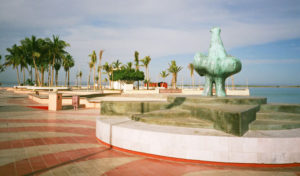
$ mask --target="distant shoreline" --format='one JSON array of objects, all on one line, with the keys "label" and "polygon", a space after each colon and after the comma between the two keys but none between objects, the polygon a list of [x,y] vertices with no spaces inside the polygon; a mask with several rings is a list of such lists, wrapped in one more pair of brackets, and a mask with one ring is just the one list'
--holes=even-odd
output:
[{"label": "distant shoreline", "polygon": [[[237,85],[234,87],[249,87],[256,88],[254,87],[265,88],[300,88],[300,85],[294,85],[290,86],[286,85],[282,86],[284,85],[271,85],[273,86],[269,85],[247,85],[249,86],[243,85]],[[231,87],[230,85],[229,87]]]},{"label": "distant shoreline", "polygon": [[[244,87],[253,88],[300,88],[300,85],[235,85],[235,87],[241,87],[246,88]],[[18,84],[10,83],[1,83],[0,81],[0,86],[3,87],[12,87],[17,85]],[[195,88],[200,86],[203,87],[205,86],[201,84],[202,85],[196,85],[194,86]],[[192,85],[186,84],[182,85],[185,86],[192,87]],[[225,87],[231,88],[233,86],[229,85]],[[182,86],[177,84],[177,85],[179,88]],[[71,86],[77,86],[72,84],[71,84]],[[82,86],[86,86],[84,83]]]}]

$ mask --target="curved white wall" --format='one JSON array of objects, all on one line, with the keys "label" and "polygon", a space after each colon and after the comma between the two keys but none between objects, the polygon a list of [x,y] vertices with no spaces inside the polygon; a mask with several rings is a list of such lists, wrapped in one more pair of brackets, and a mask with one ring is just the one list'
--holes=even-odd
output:
[{"label": "curved white wall", "polygon": [[234,163],[257,163],[272,164],[295,163],[300,163],[300,137],[238,137],[225,135],[221,136],[212,136],[196,133],[195,134],[195,129],[189,128],[162,126],[151,125],[143,123],[132,121],[126,118],[98,118],[97,120],[96,135],[99,140],[117,147],[129,150],[150,154],[184,159]]}]

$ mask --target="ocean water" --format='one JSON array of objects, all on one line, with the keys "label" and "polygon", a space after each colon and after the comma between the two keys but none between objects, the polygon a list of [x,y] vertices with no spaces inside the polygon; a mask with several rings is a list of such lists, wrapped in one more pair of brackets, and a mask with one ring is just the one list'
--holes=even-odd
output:
[{"label": "ocean water", "polygon": [[[270,103],[283,103],[300,104],[300,88],[268,88],[260,87],[258,88],[249,88],[250,90],[250,96],[256,96],[263,97],[267,97],[267,102]],[[2,84],[0,87],[12,87],[17,84],[13,83],[9,84],[5,83],[7,84]],[[184,86],[184,88],[191,88],[191,86]],[[198,87],[200,86],[196,86],[194,87]],[[179,86],[180,88],[182,87],[180,86]]]},{"label": "ocean water", "polygon": [[250,95],[253,96],[267,97],[267,102],[270,103],[283,103],[300,104],[300,88],[249,88],[250,90]]}]

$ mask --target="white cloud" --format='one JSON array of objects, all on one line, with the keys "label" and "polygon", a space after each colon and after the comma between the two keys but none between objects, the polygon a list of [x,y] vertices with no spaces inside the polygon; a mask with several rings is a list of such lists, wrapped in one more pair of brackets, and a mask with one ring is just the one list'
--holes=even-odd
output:
[{"label": "white cloud", "polygon": [[[142,57],[149,54],[152,58],[152,62],[158,65],[159,59],[172,55],[192,54],[198,51],[205,52],[209,48],[210,36],[209,29],[214,26],[220,26],[222,30],[221,36],[226,49],[254,45],[300,37],[300,29],[299,7],[297,2],[288,1],[277,4],[272,1],[268,1],[263,4],[259,2],[238,1],[222,2],[218,1],[148,0],[143,1],[135,0],[115,0],[109,1],[91,0],[87,1],[75,0],[59,1],[61,0],[45,1],[23,0],[2,0],[0,8],[0,47],[0,52],[4,53],[5,48],[9,47],[12,43],[7,44],[2,42],[15,42],[16,38],[34,31],[34,35],[50,37],[54,33],[71,44],[69,51],[76,60],[76,66],[88,72],[87,63],[89,59],[88,55],[94,50],[104,49],[104,62],[119,59],[124,63],[132,60],[134,51],[138,50]],[[261,60],[262,64],[268,62]],[[295,13],[294,17],[289,13]],[[245,61],[250,63],[253,61]]]}]

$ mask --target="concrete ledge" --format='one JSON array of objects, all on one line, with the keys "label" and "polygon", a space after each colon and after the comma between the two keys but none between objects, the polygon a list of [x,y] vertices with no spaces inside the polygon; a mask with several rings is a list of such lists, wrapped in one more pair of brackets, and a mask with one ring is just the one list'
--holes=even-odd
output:
[{"label": "concrete ledge", "polygon": [[[97,119],[96,124],[96,137],[105,143],[123,149],[142,153],[152,155],[175,158],[183,160],[203,161],[229,163],[242,163],[265,164],[288,164],[300,166],[300,140],[300,136],[286,137],[275,136],[271,137],[267,136],[259,137],[237,137],[211,129],[201,129],[178,127],[152,125],[133,121],[127,118],[108,118],[102,117]],[[296,129],[293,133],[300,134],[300,129]]]},{"label": "concrete ledge", "polygon": [[161,102],[141,101],[132,101],[128,102],[118,101],[105,101],[101,102],[101,111],[100,111],[102,115],[129,115],[139,113],[143,113],[161,109],[164,107],[162,106],[168,103],[166,102]]},{"label": "concrete ledge", "polygon": [[159,93],[182,93],[182,89],[159,89]]},{"label": "concrete ledge", "polygon": [[215,96],[211,97],[207,96],[191,95],[170,95],[172,96],[168,96],[167,101],[170,102],[179,101],[191,103],[211,104],[234,104],[241,105],[239,104],[248,105],[257,105],[266,104],[267,102],[267,98],[263,97],[254,97],[236,96],[216,97]]}]

